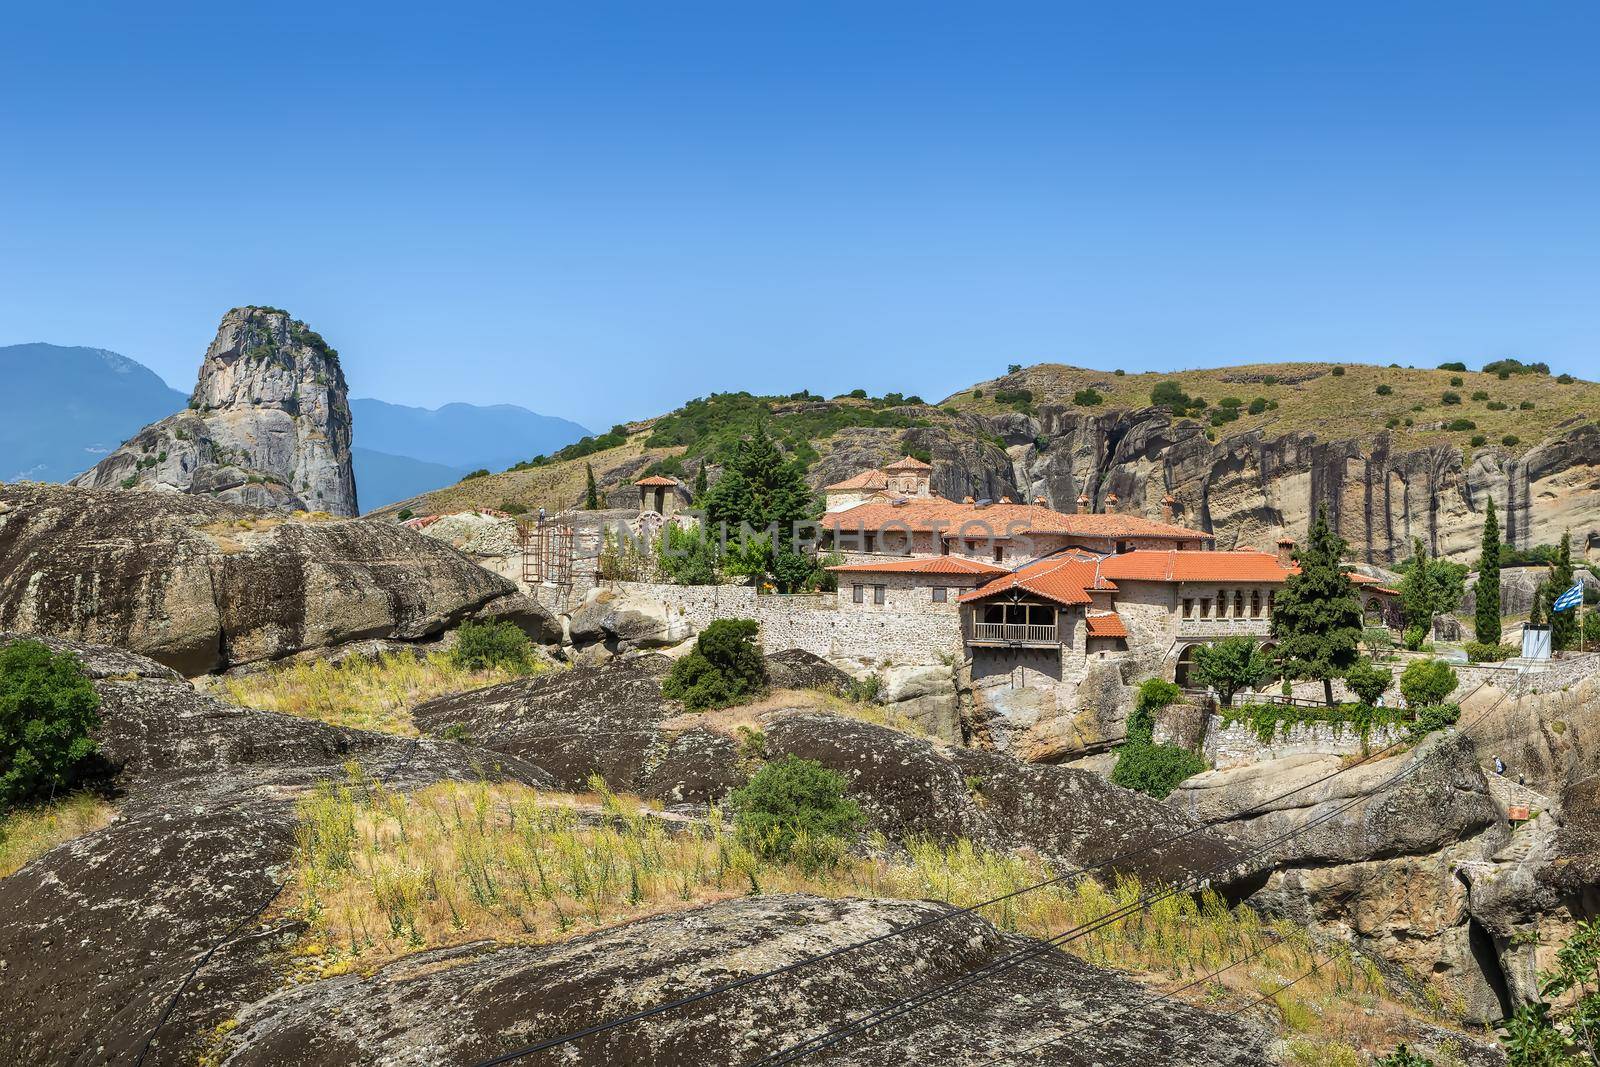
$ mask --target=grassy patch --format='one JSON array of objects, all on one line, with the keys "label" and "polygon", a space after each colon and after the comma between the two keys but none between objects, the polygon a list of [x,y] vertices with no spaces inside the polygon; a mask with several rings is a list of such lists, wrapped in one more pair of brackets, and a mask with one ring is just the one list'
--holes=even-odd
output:
[{"label": "grassy patch", "polygon": [[114,809],[110,804],[93,795],[79,793],[49,804],[14,810],[0,818],[0,878],[11,875],[33,860],[58,845],[104,826],[113,819]]},{"label": "grassy patch", "polygon": [[[352,768],[352,778],[303,799],[293,882],[282,907],[311,925],[293,964],[305,979],[373,967],[412,951],[486,938],[515,943],[548,943],[646,916],[751,894],[805,892],[827,896],[943,900],[965,906],[1041,881],[1057,872],[1037,857],[988,851],[964,840],[946,844],[914,839],[898,847],[875,835],[865,855],[846,854],[832,864],[802,866],[764,859],[743,846],[715,812],[705,821],[668,821],[634,799],[616,796],[596,780],[590,797],[543,793],[515,784],[446,783],[406,796],[364,781]],[[1243,957],[1249,960],[1185,994],[1222,1008],[1237,1007],[1321,961],[1319,973],[1276,998],[1285,1025],[1334,1040],[1348,1039],[1350,1027],[1372,1023],[1362,1009],[1397,1011],[1375,969],[1340,946],[1317,946],[1299,924],[1269,921],[1210,894],[1171,898],[1066,946],[1093,963],[1128,970],[1157,987],[1173,989]],[[984,917],[1006,930],[1047,937],[1136,900],[1145,889],[1131,878],[1106,887],[1091,880],[1033,891],[985,909]]]},{"label": "grassy patch", "polygon": [[384,653],[375,660],[352,658],[336,665],[325,661],[308,661],[210,683],[235,704],[315,719],[335,725],[416,737],[417,731],[409,710],[426,700],[509,681],[519,673],[501,667],[472,670],[459,666],[446,652],[434,652],[422,657],[403,652]]}]

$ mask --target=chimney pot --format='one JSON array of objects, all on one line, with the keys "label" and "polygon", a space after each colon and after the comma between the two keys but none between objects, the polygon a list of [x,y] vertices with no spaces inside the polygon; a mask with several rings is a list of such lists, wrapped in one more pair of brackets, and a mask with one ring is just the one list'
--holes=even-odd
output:
[{"label": "chimney pot", "polygon": [[1174,522],[1176,501],[1171,493],[1167,493],[1164,497],[1162,503],[1165,520],[1169,523]]},{"label": "chimney pot", "polygon": [[1047,506],[1047,502],[1045,496],[1037,496],[1033,499],[1035,504],[1042,507]]},{"label": "chimney pot", "polygon": [[1077,499],[1077,510],[1078,514],[1085,514],[1089,513],[1090,507],[1090,499],[1087,494],[1081,494]]},{"label": "chimney pot", "polygon": [[999,503],[1004,504],[1010,504],[1014,502],[1011,497],[1007,495],[1003,495],[999,500]]},{"label": "chimney pot", "polygon": [[1280,538],[1277,543],[1279,565],[1287,568],[1293,566],[1293,554],[1295,543],[1291,538],[1286,536]]},{"label": "chimney pot", "polygon": [[1119,499],[1116,493],[1112,492],[1106,497],[1106,512],[1111,512],[1116,509]]}]

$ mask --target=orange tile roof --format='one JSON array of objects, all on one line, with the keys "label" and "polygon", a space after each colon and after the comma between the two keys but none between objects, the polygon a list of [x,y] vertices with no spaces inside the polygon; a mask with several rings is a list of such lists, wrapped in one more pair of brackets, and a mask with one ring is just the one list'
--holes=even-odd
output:
[{"label": "orange tile roof", "polygon": [[933,556],[831,566],[826,569],[831,571],[853,573],[907,573],[961,575],[990,577],[1007,573],[1006,568],[957,556]]},{"label": "orange tile roof", "polygon": [[1087,636],[1098,638],[1126,638],[1130,636],[1119,614],[1113,613],[1086,615]]},{"label": "orange tile roof", "polygon": [[825,516],[823,522],[830,529],[850,531],[892,529],[945,530],[945,536],[1002,537],[1010,530],[1019,533],[1049,533],[1099,538],[1145,537],[1185,541],[1214,541],[1210,534],[1125,513],[1066,514],[1035,504],[995,504],[983,507],[936,498],[914,498],[902,504],[868,502]]},{"label": "orange tile roof", "polygon": [[824,486],[824,491],[836,491],[882,489],[887,487],[889,481],[883,471],[875,469],[870,469],[842,481]]},{"label": "orange tile roof", "polygon": [[680,484],[676,479],[662,476],[650,476],[637,480],[634,484],[637,486],[651,487],[662,486],[674,487]]},{"label": "orange tile roof", "polygon": [[1000,594],[1019,591],[1033,594],[1064,605],[1091,604],[1090,589],[1113,591],[1117,588],[1099,573],[1100,559],[1090,554],[1071,553],[1067,555],[1047,558],[1026,565],[961,597],[963,603],[983,600]]},{"label": "orange tile roof", "polygon": [[931,465],[908,455],[882,468],[885,471],[900,471],[904,470],[925,471],[932,471]]},{"label": "orange tile roof", "polygon": [[1225,581],[1283,583],[1293,570],[1284,568],[1275,554],[1252,550],[1230,551],[1169,551],[1139,550],[1108,557],[1102,565],[1102,574],[1112,579],[1176,582]]}]

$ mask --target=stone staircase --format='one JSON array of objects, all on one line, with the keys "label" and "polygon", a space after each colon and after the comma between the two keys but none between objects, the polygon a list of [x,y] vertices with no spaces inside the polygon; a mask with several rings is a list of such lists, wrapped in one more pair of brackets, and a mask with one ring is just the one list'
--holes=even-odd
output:
[{"label": "stone staircase", "polygon": [[1486,777],[1489,792],[1503,816],[1509,817],[1508,813],[1514,808],[1527,808],[1530,818],[1513,822],[1509,840],[1494,854],[1493,861],[1498,864],[1513,864],[1523,862],[1538,842],[1555,829],[1555,821],[1551,811],[1552,802],[1549,797],[1492,770],[1487,770]]}]

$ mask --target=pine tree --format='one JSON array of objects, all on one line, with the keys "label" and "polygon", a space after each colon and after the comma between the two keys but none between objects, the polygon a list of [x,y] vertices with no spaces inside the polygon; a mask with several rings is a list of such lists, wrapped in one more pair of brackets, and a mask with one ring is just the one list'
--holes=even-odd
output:
[{"label": "pine tree", "polygon": [[[1547,609],[1574,584],[1574,571],[1571,558],[1571,532],[1564,534],[1560,542],[1549,580],[1548,595],[1550,599]],[[1578,634],[1578,608],[1559,612],[1548,610],[1551,629],[1551,646],[1553,651],[1563,651],[1576,646]]]},{"label": "pine tree", "polygon": [[1500,562],[1500,533],[1494,501],[1491,496],[1487,501],[1482,536],[1478,578],[1475,587],[1475,616],[1474,625],[1476,641],[1482,644],[1499,644],[1501,639]]},{"label": "pine tree", "polygon": [[1434,621],[1438,616],[1451,614],[1457,609],[1464,594],[1464,582],[1467,569],[1465,565],[1430,556],[1422,540],[1416,537],[1413,543],[1413,555],[1403,566],[1403,577],[1400,589],[1405,628],[1409,632],[1414,629],[1422,632],[1424,640],[1432,636]]},{"label": "pine tree", "polygon": [[1534,628],[1542,627],[1544,623],[1543,612],[1548,593],[1548,584],[1542,581],[1535,590],[1530,608],[1528,626]]},{"label": "pine tree", "polygon": [[592,465],[586,462],[586,491],[585,508],[590,511],[599,510],[600,506],[598,491]]},{"label": "pine tree", "polygon": [[1284,669],[1289,676],[1323,681],[1326,703],[1333,704],[1332,680],[1345,674],[1358,660],[1363,618],[1361,604],[1341,562],[1347,543],[1330,529],[1324,507],[1320,507],[1302,548],[1294,554],[1300,568],[1274,597],[1272,631]]},{"label": "pine tree", "polygon": [[[750,544],[765,542],[765,569],[785,593],[804,586],[818,565],[814,557],[796,552],[791,541],[798,529],[815,521],[820,514],[819,502],[805,481],[805,468],[798,460],[786,459],[775,441],[767,433],[764,424],[758,423],[752,435],[739,441],[716,486],[707,491],[701,504],[708,524],[725,524],[727,537],[741,536],[745,526],[762,537],[751,539]],[[775,526],[777,535],[768,538],[764,533]]]}]

